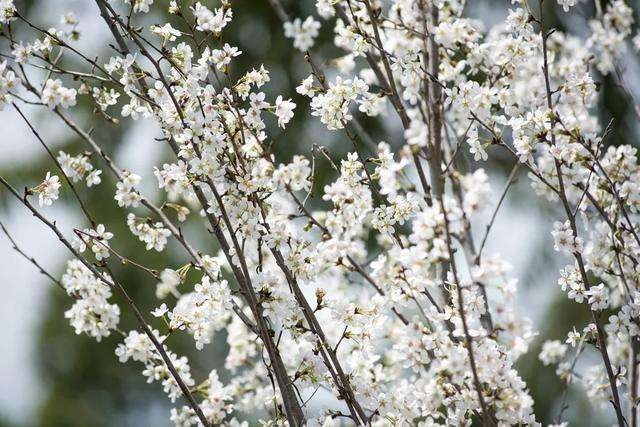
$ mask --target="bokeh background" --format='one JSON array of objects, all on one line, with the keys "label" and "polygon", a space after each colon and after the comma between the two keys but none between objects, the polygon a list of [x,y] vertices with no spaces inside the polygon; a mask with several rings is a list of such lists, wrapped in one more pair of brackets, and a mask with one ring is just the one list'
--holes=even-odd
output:
[{"label": "bokeh background", "polygon": [[[0,426],[169,426],[168,413],[171,405],[156,384],[145,384],[139,363],[120,364],[113,352],[120,338],[114,335],[99,343],[85,336],[76,336],[63,315],[71,301],[14,251],[5,237],[0,235]],[[533,195],[526,176],[520,175],[506,198],[486,249],[500,253],[512,264],[519,281],[518,299],[523,316],[530,316],[539,335],[529,353],[517,364],[533,395],[539,420],[546,424],[556,417],[563,388],[551,367],[543,367],[536,355],[544,339],[565,337],[572,324],[582,328],[588,321],[587,311],[563,297],[556,283],[558,269],[565,263],[554,254],[549,229],[556,216],[556,207]],[[295,93],[295,86],[310,72],[302,56],[283,35],[282,25],[265,0],[233,0],[234,21],[223,37],[243,50],[236,73],[264,64],[271,73],[271,81],[265,89],[271,99],[280,94],[294,99],[298,105],[293,123],[283,133],[274,125],[269,129],[279,161],[287,161],[296,151],[310,155],[312,144],[324,145],[338,158],[353,149],[344,133],[326,131],[319,121],[305,113],[307,102]],[[123,120],[119,126],[109,124],[93,114],[90,105],[79,96],[79,106],[72,111],[75,119],[92,132],[116,163],[143,176],[142,192],[159,198],[152,166],[171,157],[155,139],[160,133],[151,122]],[[13,108],[0,111],[0,173],[18,187],[36,185],[53,165]],[[73,11],[80,20],[78,50],[105,60],[113,53],[107,46],[113,41],[92,0],[17,0],[17,9],[44,27],[59,25],[62,12]],[[145,252],[142,244],[129,239],[118,240],[118,235],[128,235],[124,212],[113,203],[114,181],[105,169],[102,184],[92,191],[80,190],[96,218],[117,236],[112,246],[149,266],[179,265],[187,259],[173,242],[165,253]],[[49,232],[6,194],[0,190],[0,218],[21,246],[59,278],[68,254]],[[638,145],[638,122],[628,95],[610,77],[598,79],[601,97],[598,109],[602,124],[615,119],[609,143]],[[195,378],[201,378],[216,366],[223,380],[229,377],[222,366],[227,346],[223,333],[201,352],[195,351],[190,337],[172,337],[171,347],[189,355]],[[59,120],[40,107],[24,108],[50,147],[75,154],[86,148]],[[569,389],[566,419],[579,426],[606,426],[612,418],[610,408],[590,407],[580,386]],[[586,17],[592,15],[592,3],[583,2],[569,16],[548,0],[546,21],[561,29],[582,35],[587,34]],[[118,268],[116,273],[145,311],[156,306],[154,282],[134,269]],[[509,0],[469,0],[466,13],[484,22],[487,28],[502,20],[511,4]],[[67,231],[83,223],[67,191],[59,202],[44,211]],[[384,140],[397,147],[402,143],[402,132],[392,111],[384,120],[366,121],[366,126],[376,140]],[[490,162],[483,165],[490,173],[495,192],[499,193],[512,165],[511,160],[494,152]],[[330,25],[325,25],[313,53],[322,64],[342,54],[331,46],[332,36]],[[637,57],[630,48],[623,60],[628,86],[635,92],[640,83]],[[282,0],[287,10],[293,17],[315,14],[312,0]],[[193,224],[186,223],[188,238],[213,254],[217,249],[212,239],[197,232]],[[166,22],[168,18],[154,7],[154,13],[143,16],[142,25]],[[319,168],[317,189],[333,178],[329,168]],[[121,329],[135,328],[133,319],[123,310]],[[639,18],[640,2],[628,1]],[[0,50],[7,51],[7,40],[0,40]],[[169,1],[155,0],[155,5],[166,5]],[[598,356],[587,352],[585,360]],[[35,34],[23,33],[29,41]],[[206,0],[208,7],[218,3]]]}]

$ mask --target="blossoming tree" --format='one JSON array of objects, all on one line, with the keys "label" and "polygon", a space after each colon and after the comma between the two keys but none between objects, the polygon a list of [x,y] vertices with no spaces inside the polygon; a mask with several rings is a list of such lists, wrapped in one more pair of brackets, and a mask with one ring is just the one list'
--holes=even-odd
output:
[{"label": "blossoming tree", "polygon": [[[24,191],[0,175],[4,197],[14,197],[58,238],[71,257],[61,279],[47,272],[3,229],[16,249],[68,294],[70,307],[64,314],[76,332],[100,340],[115,333],[123,336],[114,353],[120,362],[139,363],[147,383],[158,382],[175,407],[168,416],[178,426],[242,425],[247,414],[258,413],[266,425],[536,425],[531,394],[513,364],[526,353],[536,332],[515,304],[518,274],[498,255],[484,251],[493,223],[516,175],[525,174],[540,202],[554,204],[553,247],[567,264],[557,275],[560,288],[590,316],[590,322],[567,331],[566,341],[546,341],[538,358],[546,365],[554,365],[565,384],[583,383],[593,404],[611,410],[619,426],[637,426],[640,313],[639,237],[640,173],[635,148],[610,142],[610,127],[597,117],[597,77],[612,74],[627,91],[620,61],[629,42],[640,46],[640,36],[632,37],[633,10],[621,0],[596,5],[586,38],[562,33],[546,24],[542,7],[556,7],[573,14],[576,0],[513,0],[506,20],[487,31],[466,15],[462,0],[316,0],[317,16],[292,18],[279,0],[268,0],[310,73],[298,86],[270,100],[261,89],[270,82],[269,70],[259,64],[248,70],[235,66],[243,47],[224,35],[234,18],[231,2],[95,0],[116,54],[100,59],[77,48],[77,18],[67,13],[61,28],[45,28],[26,17],[12,0],[0,0],[2,62],[0,66],[0,107],[16,110],[52,161],[41,183],[28,183]],[[163,197],[159,203],[140,190],[142,177],[117,165],[99,137],[77,124],[73,109],[80,97],[90,103],[98,117],[115,124],[125,120],[150,120],[161,130],[160,143],[174,158],[153,170]],[[274,154],[272,133],[296,120],[292,91],[307,98],[311,114],[329,131],[339,133],[351,151],[342,159],[323,146],[307,147],[288,163]],[[204,379],[193,376],[188,357],[170,349],[170,335],[190,334],[195,352],[203,349],[223,329],[230,348],[223,365],[234,377],[224,384],[214,368]],[[87,150],[77,153],[53,152],[45,135],[22,113],[26,104],[37,106],[60,120],[82,140]],[[98,206],[86,204],[86,196],[107,175],[115,179],[114,198],[131,233],[116,236],[99,221]],[[131,297],[131,286],[113,273],[114,262],[142,271],[156,284],[157,308],[147,314]],[[68,191],[83,218],[72,230],[61,229],[46,208]],[[507,154],[513,167],[496,199],[483,166],[490,155]],[[137,261],[139,251],[163,251],[173,240],[190,262],[150,267]],[[328,66],[315,57],[312,46],[321,31],[333,32],[334,44],[344,52]],[[381,142],[372,138],[363,119],[396,121],[404,132]],[[208,254],[182,228],[188,220],[220,248]],[[144,27],[136,23],[154,7],[168,8],[169,22]],[[124,310],[136,317],[138,329],[123,332],[118,325]],[[318,167],[332,170],[333,181],[321,189],[316,181]],[[578,373],[577,362],[588,350],[598,354]],[[476,228],[478,213],[490,211],[490,221]],[[73,57],[83,68],[69,68],[64,58]],[[555,422],[562,424],[564,404]]]}]

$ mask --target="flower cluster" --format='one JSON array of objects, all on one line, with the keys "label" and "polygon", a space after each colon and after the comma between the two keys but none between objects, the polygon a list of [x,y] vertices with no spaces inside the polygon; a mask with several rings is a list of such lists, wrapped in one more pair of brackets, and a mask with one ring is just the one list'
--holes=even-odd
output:
[{"label": "flower cluster", "polygon": [[57,157],[57,161],[60,165],[65,175],[74,183],[85,180],[87,187],[100,184],[102,171],[99,169],[94,169],[94,167],[91,163],[88,156],[82,153],[75,156],[72,156],[62,151],[60,151]]},{"label": "flower cluster", "polygon": [[313,47],[315,38],[319,35],[319,31],[321,24],[310,16],[303,21],[299,18],[297,18],[292,22],[284,22],[284,35],[289,38],[293,38],[293,45],[303,53]]},{"label": "flower cluster", "polygon": [[[368,86],[364,80],[358,78],[350,79],[344,79],[338,75],[335,81],[329,83],[329,87],[312,97],[311,103],[312,115],[320,117],[321,121],[331,130],[340,129],[344,127],[345,123],[351,120],[350,107],[353,102],[365,102]],[[306,95],[311,96],[310,91],[302,88],[306,88],[309,83],[305,80],[298,92]]]},{"label": "flower cluster", "polygon": [[61,184],[59,181],[59,177],[55,175],[51,175],[49,171],[47,174],[43,182],[36,187],[30,190],[32,191],[30,192],[38,194],[38,202],[40,206],[49,206],[53,204],[53,201],[57,200],[59,196],[59,191]]},{"label": "flower cluster", "polygon": [[200,31],[205,31],[212,32],[215,34],[219,34],[232,19],[232,9],[226,7],[215,9],[213,12],[199,2],[193,7],[193,10],[197,24],[196,29]]},{"label": "flower cluster", "polygon": [[133,235],[137,236],[139,240],[145,243],[147,250],[154,249],[159,252],[163,251],[168,241],[168,237],[171,236],[171,232],[163,226],[163,222],[150,222],[148,219],[136,217],[132,212],[127,217],[127,223]]},{"label": "flower cluster", "polygon": [[208,276],[203,276],[201,283],[195,285],[194,292],[182,295],[179,299],[173,311],[168,313],[170,329],[187,329],[194,337],[196,348],[201,349],[210,342],[214,332],[225,327],[230,314],[231,298],[230,290],[226,281],[211,282]]},{"label": "flower cluster", "polygon": [[76,96],[77,92],[76,89],[63,87],[62,82],[58,79],[48,79],[42,91],[41,101],[52,109],[58,106],[64,108],[68,108],[76,105]]},{"label": "flower cluster", "polygon": [[74,247],[78,252],[83,253],[89,245],[97,261],[108,258],[110,255],[110,250],[108,241],[113,237],[113,233],[106,231],[104,224],[99,224],[95,229],[89,228],[82,230],[76,230],[76,235],[72,243]]},{"label": "flower cluster", "polygon": [[[117,326],[120,318],[120,309],[118,305],[109,303],[108,299],[112,296],[110,287],[104,282],[103,278],[98,278],[79,260],[75,259],[68,262],[66,271],[61,279],[61,283],[69,295],[77,299],[72,307],[64,313],[77,334],[85,333],[100,342],[103,337],[108,337]],[[109,280],[108,275],[105,280]]]},{"label": "flower cluster", "polygon": [[[126,362],[130,359],[143,363],[146,366],[142,373],[147,379],[148,384],[156,381],[160,381],[164,391],[173,402],[183,394],[178,383],[169,370],[168,366],[159,353],[151,339],[147,335],[131,330],[124,340],[124,344],[119,344],[115,351],[116,355],[122,363]],[[187,357],[179,356],[171,352],[166,350],[167,357],[170,358],[172,365],[185,385],[192,387],[195,383],[190,372],[190,368]],[[161,343],[166,337],[160,336],[158,330],[153,331],[155,339]]]},{"label": "flower cluster", "polygon": [[14,19],[15,19],[16,8],[13,0],[0,0],[0,24],[4,24],[8,23]]},{"label": "flower cluster", "polygon": [[135,173],[125,172],[123,177],[116,185],[116,193],[114,197],[120,207],[137,207],[141,199],[140,195],[135,188],[141,182],[141,177]]}]

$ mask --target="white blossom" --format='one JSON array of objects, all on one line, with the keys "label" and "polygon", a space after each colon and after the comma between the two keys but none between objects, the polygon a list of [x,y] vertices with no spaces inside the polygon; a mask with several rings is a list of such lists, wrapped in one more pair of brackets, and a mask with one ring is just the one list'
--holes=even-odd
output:
[{"label": "white blossom", "polygon": [[203,31],[207,31],[219,34],[232,19],[232,9],[228,8],[219,8],[212,11],[197,1],[193,9],[197,24],[196,29]]},{"label": "white blossom", "polygon": [[38,194],[38,202],[40,206],[48,206],[52,205],[53,201],[57,200],[59,196],[59,190],[61,186],[58,176],[49,174],[51,173],[47,171],[47,174],[43,182],[32,191]]},{"label": "white blossom", "polygon": [[72,88],[66,88],[62,86],[62,82],[58,79],[48,79],[42,92],[41,101],[46,104],[52,109],[59,105],[63,108],[67,108],[76,105],[76,97],[77,91]]},{"label": "white blossom", "polygon": [[290,121],[294,114],[293,111],[297,105],[290,100],[284,100],[282,96],[278,96],[276,100],[275,107],[275,113],[278,118],[278,125],[283,128]]},{"label": "white blossom", "polygon": [[125,0],[123,1],[127,4],[133,5],[132,6],[134,12],[138,12],[147,13],[154,0]]},{"label": "white blossom", "polygon": [[569,11],[571,7],[575,6],[577,0],[558,0],[558,4],[562,6],[564,11],[567,12]]},{"label": "white blossom", "polygon": [[543,344],[542,350],[539,355],[540,360],[542,361],[544,365],[556,364],[564,357],[567,351],[567,346],[563,344],[557,340],[553,340],[547,341]]},{"label": "white blossom", "polygon": [[299,18],[295,18],[293,22],[284,22],[284,33],[286,37],[293,39],[293,45],[303,53],[313,47],[314,43],[314,39],[318,36],[321,25],[318,21],[315,20],[310,16],[303,21]]},{"label": "white blossom", "polygon": [[[83,264],[78,260],[70,260],[67,265],[67,269],[61,280],[63,286],[69,295],[75,296],[77,299],[71,308],[65,312],[65,318],[69,319],[71,325],[75,330],[76,334],[84,333],[94,338],[99,342],[104,337],[108,337],[118,324],[120,316],[120,308],[115,304],[111,304],[107,301],[111,296],[111,290],[105,282],[98,278]],[[106,280],[110,280],[109,276],[102,273]]]}]

